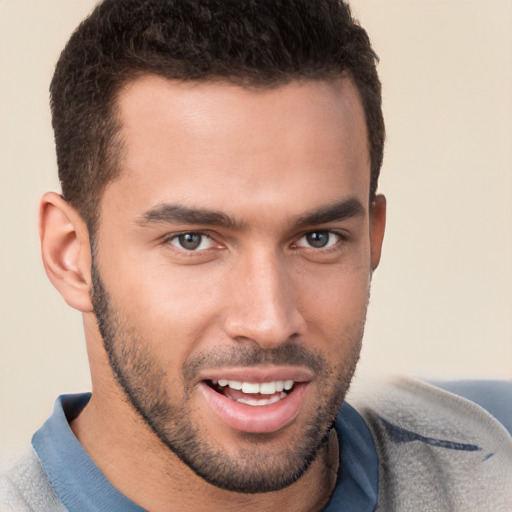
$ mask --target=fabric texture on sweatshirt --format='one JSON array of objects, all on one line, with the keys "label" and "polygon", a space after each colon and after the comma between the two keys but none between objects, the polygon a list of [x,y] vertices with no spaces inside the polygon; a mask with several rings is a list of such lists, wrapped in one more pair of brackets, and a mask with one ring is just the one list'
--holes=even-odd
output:
[{"label": "fabric texture on sweatshirt", "polygon": [[[483,408],[470,401],[421,381],[408,378],[394,378],[384,384],[380,381],[363,383],[351,390],[349,398],[370,428],[377,450],[379,462],[379,487],[377,511],[466,512],[512,512],[512,438],[505,427]],[[506,395],[502,396],[504,409],[512,405],[512,384],[502,389]]]}]

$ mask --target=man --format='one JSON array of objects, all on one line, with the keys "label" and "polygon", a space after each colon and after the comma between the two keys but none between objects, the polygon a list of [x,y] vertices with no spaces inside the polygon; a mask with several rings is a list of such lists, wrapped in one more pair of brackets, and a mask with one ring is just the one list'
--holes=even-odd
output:
[{"label": "man", "polygon": [[2,478],[2,503],[6,510],[247,510],[333,511],[338,510],[510,510],[512,441],[504,427],[481,407],[424,383],[406,380],[354,392],[352,405],[344,401],[359,357],[372,272],[378,267],[385,225],[385,198],[376,192],[383,151],[384,133],[376,59],[365,31],[354,22],[346,5],[339,2],[104,0],[77,29],[61,56],[50,88],[62,195],[45,194],[40,209],[41,248],[47,275],[69,305],[82,312],[93,383],[93,394],[59,397],[53,416],[34,436],[31,451]]}]

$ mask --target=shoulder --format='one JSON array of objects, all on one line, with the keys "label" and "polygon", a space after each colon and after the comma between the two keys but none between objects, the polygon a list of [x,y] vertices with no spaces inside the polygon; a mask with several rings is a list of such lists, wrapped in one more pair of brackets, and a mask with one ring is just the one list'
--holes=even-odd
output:
[{"label": "shoulder", "polygon": [[384,506],[383,510],[419,510],[428,509],[462,511],[466,512],[480,510],[509,511],[512,500],[512,438],[502,423],[481,406],[467,399],[428,383],[408,378],[395,378],[382,381],[359,381],[351,392],[349,401],[361,415],[371,431],[376,446],[379,462],[379,506]]},{"label": "shoulder", "polygon": [[0,512],[65,512],[65,508],[55,494],[38,457],[30,446],[21,456],[11,461],[6,471],[0,475]]},{"label": "shoulder", "polygon": [[471,401],[484,409],[500,422],[508,431],[512,436],[512,381],[502,380],[488,380],[464,379],[466,380],[434,381],[428,381],[433,385],[444,390]]},{"label": "shoulder", "polygon": [[490,430],[495,431],[508,440],[512,431],[512,381],[483,380],[427,381],[405,377],[389,377],[385,379],[359,380],[350,391],[350,400],[355,406],[359,405],[370,414],[375,413],[385,418],[389,416],[397,421],[443,431],[449,431],[451,424],[456,431],[465,431],[483,434]]}]

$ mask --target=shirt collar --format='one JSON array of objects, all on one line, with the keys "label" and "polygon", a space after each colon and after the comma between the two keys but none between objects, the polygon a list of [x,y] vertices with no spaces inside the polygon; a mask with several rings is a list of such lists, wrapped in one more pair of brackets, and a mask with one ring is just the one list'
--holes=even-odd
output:
[{"label": "shirt collar", "polygon": [[69,426],[69,422],[78,416],[89,400],[91,393],[76,395],[62,395],[56,401],[53,414],[33,436],[32,444],[58,497],[70,512],[86,511],[95,512],[145,512],[142,508],[130,500],[115,488],[107,479],[82,447]]},{"label": "shirt collar", "polygon": [[377,506],[378,484],[378,462],[376,449],[372,437],[368,428],[361,417],[354,408],[345,402],[340,409],[335,420],[335,428],[338,434],[340,457],[340,465],[338,471],[337,484],[323,512],[331,512],[356,510],[360,512],[373,512]]}]

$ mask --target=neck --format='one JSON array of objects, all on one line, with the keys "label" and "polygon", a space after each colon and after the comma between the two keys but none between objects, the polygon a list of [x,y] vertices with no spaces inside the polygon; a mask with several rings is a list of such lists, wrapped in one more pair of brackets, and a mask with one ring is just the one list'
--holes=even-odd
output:
[{"label": "neck", "polygon": [[[316,458],[302,477],[290,486],[278,491],[258,494],[245,494],[227,491],[211,485],[199,477],[169,450],[140,418],[126,401],[117,395],[101,401],[94,392],[91,400],[80,416],[72,422],[71,428],[84,448],[109,481],[127,497],[147,510],[153,512],[167,511],[198,512],[217,510],[238,512],[242,508],[244,512],[293,510],[299,512],[319,511],[326,504],[335,485],[339,460],[338,440],[334,429],[319,451]],[[123,422],[117,422],[115,418],[123,418]]]}]

